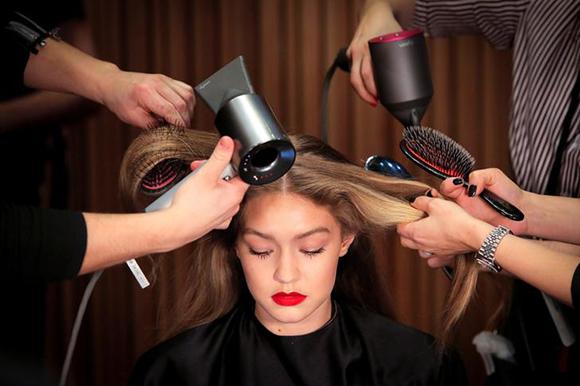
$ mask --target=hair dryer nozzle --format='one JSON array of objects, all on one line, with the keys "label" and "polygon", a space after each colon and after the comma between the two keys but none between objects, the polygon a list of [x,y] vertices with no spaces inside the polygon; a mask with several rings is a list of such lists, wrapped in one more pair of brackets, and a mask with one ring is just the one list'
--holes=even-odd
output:
[{"label": "hair dryer nozzle", "polygon": [[369,41],[369,46],[375,80],[381,102],[405,127],[419,125],[433,95],[433,87],[429,67],[427,51],[423,33],[418,29],[407,31],[402,31],[377,37]]},{"label": "hair dryer nozzle", "polygon": [[274,181],[284,175],[294,163],[296,153],[293,146],[286,136],[279,122],[267,102],[259,95],[255,93],[253,88],[242,57],[240,56],[194,88],[196,92],[216,114],[215,125],[220,134],[232,137],[237,145],[231,162],[242,180],[250,184],[258,185]]}]

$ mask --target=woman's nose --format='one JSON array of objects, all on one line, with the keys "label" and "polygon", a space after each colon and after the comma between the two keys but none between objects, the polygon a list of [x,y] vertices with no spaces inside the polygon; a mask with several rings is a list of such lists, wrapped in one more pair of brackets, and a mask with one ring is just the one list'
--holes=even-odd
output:
[{"label": "woman's nose", "polygon": [[285,284],[296,282],[300,276],[300,272],[295,259],[291,254],[286,252],[282,254],[278,260],[278,263],[274,275],[274,279],[279,282]]}]

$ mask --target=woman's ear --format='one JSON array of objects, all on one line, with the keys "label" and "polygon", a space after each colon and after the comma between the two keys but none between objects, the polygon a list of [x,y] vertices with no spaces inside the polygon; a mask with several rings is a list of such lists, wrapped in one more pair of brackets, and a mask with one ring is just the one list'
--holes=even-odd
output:
[{"label": "woman's ear", "polygon": [[341,257],[345,255],[348,251],[349,247],[351,246],[355,239],[356,235],[355,233],[352,233],[347,235],[343,238],[339,255]]}]

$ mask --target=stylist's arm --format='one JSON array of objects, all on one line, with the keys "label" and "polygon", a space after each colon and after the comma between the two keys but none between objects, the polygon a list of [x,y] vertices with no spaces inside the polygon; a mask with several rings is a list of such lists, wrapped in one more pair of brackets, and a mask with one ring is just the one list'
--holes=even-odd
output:
[{"label": "stylist's arm", "polygon": [[[416,208],[427,213],[428,217],[413,223],[400,224],[397,229],[403,246],[416,250],[430,252],[434,255],[421,254],[429,259],[428,264],[433,267],[449,264],[449,256],[478,251],[488,234],[493,230],[494,226],[473,217],[457,204],[437,198],[419,197],[411,204]],[[495,263],[518,278],[555,297],[566,304],[579,304],[578,286],[573,286],[573,278],[580,263],[580,257],[551,250],[531,241],[507,234],[499,243],[495,255]]]},{"label": "stylist's arm", "polygon": [[24,82],[27,87],[45,90],[71,93],[101,103],[114,113],[123,121],[131,125],[145,128],[159,125],[159,119],[177,126],[189,128],[195,104],[193,89],[189,85],[160,74],[150,74],[122,71],[114,64],[97,59],[64,42],[49,38],[38,54],[30,56],[24,72]]},{"label": "stylist's arm", "polygon": [[228,137],[222,137],[212,155],[201,170],[179,188],[170,207],[157,212],[136,214],[108,215],[84,213],[86,221],[88,237],[86,253],[79,275],[120,263],[132,258],[149,254],[165,252],[178,248],[201,237],[213,229],[222,229],[228,226],[232,218],[239,211],[239,206],[248,187],[238,176],[226,182],[219,176],[231,160],[234,148],[233,140]]}]

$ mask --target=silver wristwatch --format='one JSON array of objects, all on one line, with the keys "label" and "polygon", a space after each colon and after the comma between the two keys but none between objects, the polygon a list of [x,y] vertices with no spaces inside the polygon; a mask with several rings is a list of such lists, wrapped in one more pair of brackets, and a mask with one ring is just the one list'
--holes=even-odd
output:
[{"label": "silver wristwatch", "polygon": [[499,273],[502,269],[499,265],[495,263],[495,255],[498,245],[503,238],[508,234],[513,234],[509,229],[505,227],[500,225],[492,230],[487,236],[483,242],[476,256],[476,261],[487,269],[495,273]]}]

